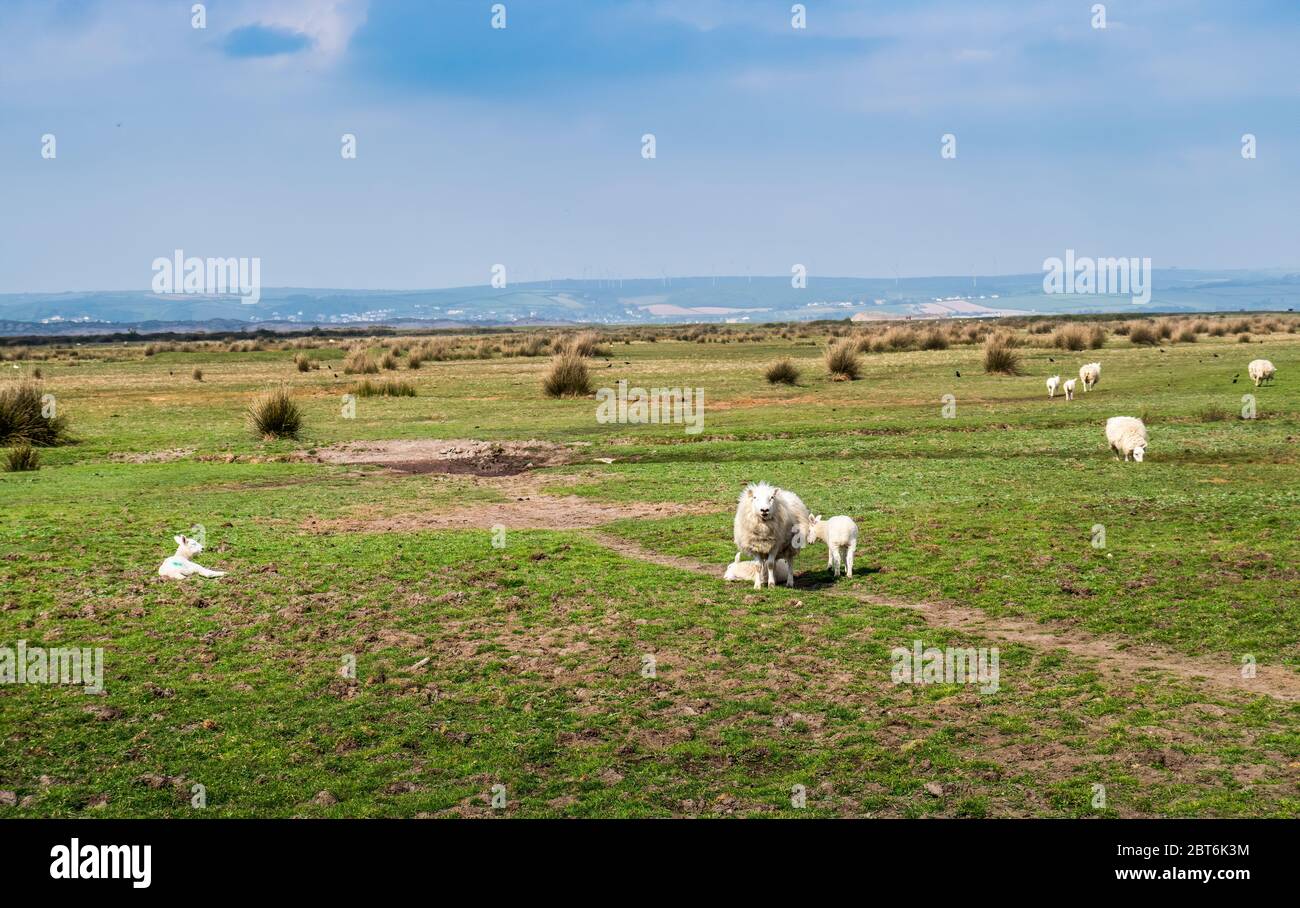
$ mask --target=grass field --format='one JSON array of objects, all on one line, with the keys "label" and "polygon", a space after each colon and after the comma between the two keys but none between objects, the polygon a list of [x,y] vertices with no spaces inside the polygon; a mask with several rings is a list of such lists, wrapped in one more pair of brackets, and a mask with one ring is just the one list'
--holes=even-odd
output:
[{"label": "grass field", "polygon": [[[773,336],[741,344],[613,342],[589,361],[593,386],[702,387],[705,426],[599,424],[594,398],[550,400],[539,392],[545,357],[435,361],[397,374],[417,395],[358,398],[348,419],[341,399],[362,377],[343,374],[341,344],[309,351],[323,368],[298,372],[292,350],[145,352],[136,344],[38,363],[76,443],[42,450],[41,470],[0,475],[0,645],[103,647],[104,694],[65,685],[0,685],[1,816],[1289,816],[1300,816],[1300,379],[1300,335],[1278,332],[1142,347],[1112,335],[1104,349],[1068,353],[1029,335],[1022,376],[985,375],[978,346],[863,355],[861,380],[830,382],[821,361],[826,339]],[[860,526],[856,576],[832,578],[819,545],[799,556],[795,590],[723,583],[736,497],[745,482],[764,479],[798,492],[816,514],[850,514]],[[465,466],[323,462],[340,444],[417,439],[548,442],[551,461],[515,474]],[[894,685],[891,650],[923,646],[999,648],[998,691],[960,684]],[[264,441],[249,433],[244,412],[259,390],[284,383],[305,411],[302,438]],[[199,563],[230,572],[224,579],[162,582],[157,565],[196,524],[207,538]],[[1144,464],[1116,462],[1107,450],[1102,425],[1110,415],[1144,416],[1152,439]],[[1047,399],[1044,378],[1101,361],[1100,386],[1072,401]],[[768,385],[764,367],[788,354],[803,372],[796,386]],[[1252,388],[1245,364],[1263,356],[1278,366],[1274,384]],[[1239,419],[1244,394],[1254,394],[1257,419]]]}]

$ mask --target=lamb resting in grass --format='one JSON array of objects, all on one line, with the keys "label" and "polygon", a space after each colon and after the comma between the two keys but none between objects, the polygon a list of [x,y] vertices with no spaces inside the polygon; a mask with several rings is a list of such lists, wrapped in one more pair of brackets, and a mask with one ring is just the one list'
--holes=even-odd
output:
[{"label": "lamb resting in grass", "polygon": [[1126,462],[1130,457],[1137,462],[1143,462],[1145,450],[1148,445],[1147,430],[1141,419],[1133,417],[1118,416],[1108,419],[1106,426],[1106,437],[1111,450],[1115,452],[1117,460],[1121,453]]},{"label": "lamb resting in grass", "polygon": [[174,539],[178,546],[174,555],[164,560],[158,569],[159,576],[165,579],[183,579],[195,574],[210,578],[225,576],[225,572],[208,569],[190,560],[203,550],[203,545],[197,540],[177,534]]},{"label": "lamb resting in grass", "polygon": [[809,540],[822,542],[828,545],[828,567],[836,577],[847,569],[847,576],[852,577],[853,560],[857,539],[857,525],[850,517],[840,515],[825,520],[820,516],[813,516]]},{"label": "lamb resting in grass", "polygon": [[1055,375],[1047,378],[1046,383],[1050,399],[1054,398],[1055,394],[1060,386],[1061,379],[1060,375]]},{"label": "lamb resting in grass", "polygon": [[[728,565],[723,580],[730,581],[753,581],[758,573],[758,564],[752,560],[742,560],[742,554],[738,551],[734,561]],[[780,559],[775,562],[776,583],[789,584],[791,580],[789,565],[784,559]]]},{"label": "lamb resting in grass", "polygon": [[1064,382],[1063,387],[1067,401],[1074,399],[1076,384],[1076,379],[1072,378]]},{"label": "lamb resting in grass", "polygon": [[1267,382],[1271,383],[1275,375],[1276,370],[1271,361],[1264,359],[1257,359],[1250,362],[1248,366],[1248,374],[1257,388],[1262,382]]},{"label": "lamb resting in grass", "polygon": [[1083,384],[1085,392],[1089,391],[1093,387],[1099,382],[1101,367],[1099,362],[1094,362],[1080,367],[1079,374],[1079,379]]},{"label": "lamb resting in grass", "polygon": [[807,509],[795,493],[779,489],[765,482],[759,482],[747,486],[740,496],[733,524],[733,539],[738,550],[756,560],[755,589],[760,589],[763,585],[774,586],[776,582],[775,563],[785,559],[790,570],[785,585],[793,587],[793,558],[807,543],[811,522]]}]

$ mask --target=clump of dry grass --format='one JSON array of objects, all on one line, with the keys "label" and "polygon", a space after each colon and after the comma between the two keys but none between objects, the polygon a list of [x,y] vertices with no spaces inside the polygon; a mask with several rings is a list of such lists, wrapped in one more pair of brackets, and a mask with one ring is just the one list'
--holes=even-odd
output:
[{"label": "clump of dry grass", "polygon": [[303,419],[301,408],[295,403],[285,388],[274,388],[260,394],[249,406],[248,415],[251,427],[257,436],[265,439],[284,438],[297,438],[301,430]]},{"label": "clump of dry grass", "polygon": [[595,356],[610,356],[610,351],[599,344],[599,337],[595,332],[587,331],[574,336],[563,348],[580,356],[588,357]]},{"label": "clump of dry grass", "polygon": [[195,367],[192,372],[192,379],[199,382],[203,381],[204,372],[201,368]]},{"label": "clump of dry grass", "polygon": [[399,363],[397,356],[391,350],[387,350],[381,357],[379,363],[380,368],[387,371],[393,371],[398,369]]},{"label": "clump of dry grass", "polygon": [[1190,324],[1181,328],[1173,339],[1178,343],[1195,343],[1198,339],[1197,332]]},{"label": "clump of dry grass", "polygon": [[1088,336],[1088,345],[1090,349],[1102,349],[1105,345],[1108,334],[1106,329],[1100,325],[1094,325],[1090,330]]},{"label": "clump of dry grass", "polygon": [[381,381],[373,381],[366,378],[355,387],[355,394],[360,397],[386,396],[391,397],[415,397],[417,392],[414,385],[409,382],[392,379]]},{"label": "clump of dry grass", "polygon": [[769,366],[765,372],[765,378],[771,384],[778,384],[795,385],[800,377],[800,370],[789,357],[784,357]]},{"label": "clump of dry grass", "polygon": [[1053,334],[1051,340],[1055,348],[1071,351],[1082,351],[1089,345],[1089,333],[1082,325],[1070,324],[1057,329]]},{"label": "clump of dry grass", "polygon": [[554,356],[541,385],[545,394],[552,398],[575,397],[582,397],[591,393],[590,375],[584,357],[570,348]]},{"label": "clump of dry grass", "polygon": [[861,374],[861,362],[854,342],[847,340],[839,340],[832,344],[826,351],[825,359],[828,372],[833,381],[858,380]]},{"label": "clump of dry grass", "polygon": [[1160,339],[1156,330],[1152,325],[1145,323],[1141,323],[1131,327],[1129,334],[1129,339],[1132,344],[1137,345],[1156,345]]},{"label": "clump of dry grass", "polygon": [[11,448],[7,453],[5,463],[5,471],[10,472],[21,472],[38,470],[40,466],[40,455],[30,444],[24,443]]},{"label": "clump of dry grass", "polygon": [[343,370],[345,374],[376,374],[380,371],[379,366],[371,357],[367,349],[361,346],[357,346],[350,349],[344,359]]},{"label": "clump of dry grass", "polygon": [[0,444],[25,444],[38,447],[49,447],[68,443],[66,420],[58,415],[53,401],[46,402],[41,386],[33,382],[24,382],[0,390]]},{"label": "clump of dry grass", "polygon": [[1022,374],[1020,357],[1015,348],[1015,342],[1011,335],[1002,332],[989,335],[985,340],[983,356],[984,372],[994,374],[1018,375]]}]

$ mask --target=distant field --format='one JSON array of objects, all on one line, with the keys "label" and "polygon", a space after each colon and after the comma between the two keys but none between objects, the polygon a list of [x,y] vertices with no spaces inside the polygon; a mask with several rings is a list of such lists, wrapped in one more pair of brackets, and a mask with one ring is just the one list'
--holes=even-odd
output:
[{"label": "distant field", "polygon": [[[679,425],[598,424],[595,398],[549,399],[539,389],[549,356],[431,359],[407,369],[413,339],[388,340],[399,369],[344,375],[345,344],[269,349],[99,347],[0,364],[0,389],[39,370],[76,443],[42,450],[39,471],[0,474],[0,645],[104,647],[105,694],[51,685],[0,685],[0,816],[72,816],[1300,816],[1300,338],[1286,315],[1270,328],[1139,346],[1111,332],[1102,348],[1069,352],[1020,329],[1021,376],[985,374],[979,343],[862,354],[858,381],[829,381],[822,333],[773,330],[733,343],[603,336],[587,363],[593,385],[703,388],[704,431],[691,436]],[[856,576],[832,578],[822,545],[800,554],[795,590],[723,583],[736,497],[745,482],[761,478],[798,492],[815,513],[852,515],[860,529]],[[894,685],[890,650],[923,646],[1000,648],[1000,682],[995,694],[960,684]],[[301,438],[266,442],[250,434],[244,414],[257,392],[283,383],[304,411]],[[229,576],[164,583],[155,574],[176,533],[206,530],[202,563]],[[1110,415],[1143,416],[1152,440],[1144,464],[1114,461],[1102,425]],[[1104,372],[1094,392],[1048,401],[1044,379],[1098,359]],[[415,397],[358,397],[349,419],[342,399],[364,378],[411,382]],[[427,460],[420,439],[502,442]],[[795,386],[768,385],[763,369],[788,355],[803,373]],[[1245,366],[1261,356],[1277,365],[1276,382],[1254,389]],[[206,808],[191,807],[194,785],[204,786]],[[1258,418],[1239,418],[1250,393]],[[321,366],[297,370],[295,354]]]}]

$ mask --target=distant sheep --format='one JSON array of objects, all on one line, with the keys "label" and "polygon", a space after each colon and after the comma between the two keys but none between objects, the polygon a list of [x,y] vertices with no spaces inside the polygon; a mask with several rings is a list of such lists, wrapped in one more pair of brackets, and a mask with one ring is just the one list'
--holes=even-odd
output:
[{"label": "distant sheep", "polygon": [[1106,438],[1111,449],[1116,455],[1117,460],[1121,453],[1126,462],[1130,457],[1137,462],[1142,462],[1148,443],[1147,430],[1142,420],[1134,417],[1119,416],[1108,419],[1106,426]]},{"label": "distant sheep", "polygon": [[203,545],[197,540],[177,534],[174,539],[178,546],[174,555],[164,560],[158,570],[159,576],[165,579],[184,579],[194,574],[210,578],[225,576],[225,572],[208,569],[190,560],[203,550]]},{"label": "distant sheep", "polygon": [[774,586],[776,582],[775,563],[784,559],[791,570],[785,585],[793,586],[793,558],[806,545],[811,522],[809,512],[797,495],[764,482],[749,484],[740,495],[733,524],[733,539],[738,550],[756,560],[755,590],[765,585]]},{"label": "distant sheep", "polygon": [[1067,400],[1073,400],[1075,395],[1076,383],[1076,379],[1071,378],[1071,379],[1064,381],[1063,388]]},{"label": "distant sheep", "polygon": [[[734,561],[728,565],[724,575],[725,581],[753,581],[758,573],[758,563],[751,560],[742,560],[742,553],[737,552]],[[778,559],[775,564],[776,583],[789,584],[791,580],[789,565],[784,559]]]},{"label": "distant sheep", "polygon": [[1264,359],[1256,359],[1249,363],[1248,368],[1248,374],[1256,387],[1264,382],[1272,383],[1276,370],[1271,361]]},{"label": "distant sheep", "polygon": [[847,569],[847,576],[852,577],[853,560],[857,541],[857,525],[851,518],[846,516],[836,516],[826,520],[819,516],[813,516],[809,538],[811,542],[822,542],[828,545],[828,567],[836,577]]},{"label": "distant sheep", "polygon": [[1079,379],[1083,384],[1085,392],[1089,391],[1093,387],[1098,383],[1100,377],[1101,367],[1099,362],[1094,362],[1080,367],[1079,374]]},{"label": "distant sheep", "polygon": [[1061,380],[1060,375],[1055,375],[1047,378],[1046,383],[1050,399],[1054,398],[1055,394],[1060,386]]}]

